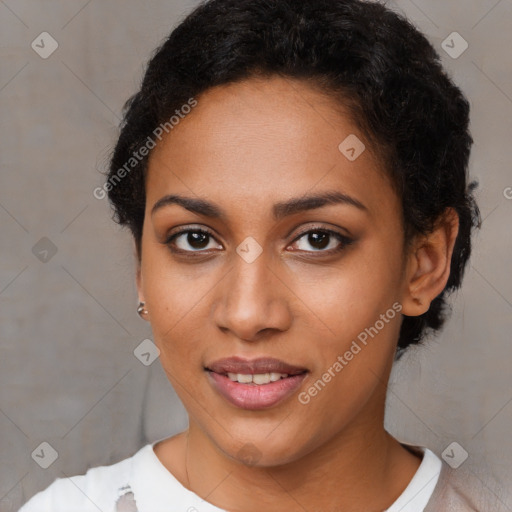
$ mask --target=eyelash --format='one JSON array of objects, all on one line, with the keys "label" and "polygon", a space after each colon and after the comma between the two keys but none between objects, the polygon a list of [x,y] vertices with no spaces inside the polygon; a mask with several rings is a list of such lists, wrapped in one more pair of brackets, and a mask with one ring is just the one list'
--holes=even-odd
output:
[{"label": "eyelash", "polygon": [[[324,255],[331,255],[343,251],[348,246],[354,242],[354,240],[335,231],[321,227],[313,227],[297,235],[297,237],[292,241],[292,245],[306,235],[313,233],[320,233],[327,234],[337,239],[341,243],[336,249],[325,250],[305,251],[297,250],[297,252],[303,252]],[[181,235],[189,233],[200,233],[215,239],[214,235],[210,232],[201,228],[188,228],[179,231],[168,236],[163,243],[174,253],[181,254],[185,254],[189,257],[193,258],[197,255],[201,255],[208,252],[208,250],[199,250],[191,251],[173,248],[172,242]]]}]

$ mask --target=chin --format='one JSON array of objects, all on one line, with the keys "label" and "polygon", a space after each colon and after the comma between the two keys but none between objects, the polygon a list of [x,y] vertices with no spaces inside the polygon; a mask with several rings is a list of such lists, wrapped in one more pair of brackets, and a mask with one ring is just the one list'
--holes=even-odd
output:
[{"label": "chin", "polygon": [[216,444],[226,456],[246,466],[255,467],[273,467],[285,465],[298,460],[309,451],[304,447],[301,448],[297,442],[297,436],[286,432],[279,440],[274,437],[271,441],[265,432],[255,432],[253,438],[249,435],[245,434],[243,440],[234,438],[226,439],[227,445],[219,443]]}]

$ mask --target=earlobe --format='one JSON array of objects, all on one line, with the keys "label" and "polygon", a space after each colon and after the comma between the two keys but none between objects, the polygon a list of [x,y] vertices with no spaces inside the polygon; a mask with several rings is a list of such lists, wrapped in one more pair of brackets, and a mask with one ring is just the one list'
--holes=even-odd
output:
[{"label": "earlobe", "polygon": [[145,302],[139,302],[137,309],[137,312],[140,317],[144,320],[147,320],[148,311],[147,310],[145,307]]},{"label": "earlobe", "polygon": [[140,302],[144,302],[144,295],[142,289],[143,288],[142,283],[142,275],[141,268],[140,264],[138,264],[136,270],[136,285],[138,297]]},{"label": "earlobe", "polygon": [[143,290],[143,279],[142,275],[141,262],[137,254],[137,250],[134,244],[134,253],[136,265],[135,274],[136,287],[138,296],[139,303],[145,301]]},{"label": "earlobe", "polygon": [[403,307],[402,313],[407,316],[418,316],[428,311],[431,303],[444,289],[450,275],[451,261],[456,238],[458,233],[459,221],[456,211],[452,208],[448,208],[439,220],[431,233],[418,237],[409,256],[406,276],[405,291],[402,303]]},{"label": "earlobe", "polygon": [[142,289],[143,288],[141,267],[138,263],[136,270],[136,280],[137,290],[139,299],[137,310],[138,315],[144,320],[149,320],[149,311],[146,309],[144,295]]}]

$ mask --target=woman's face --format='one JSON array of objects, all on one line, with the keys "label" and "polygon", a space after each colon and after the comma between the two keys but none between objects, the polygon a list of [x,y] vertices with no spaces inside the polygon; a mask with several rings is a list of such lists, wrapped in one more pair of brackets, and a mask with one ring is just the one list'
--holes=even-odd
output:
[{"label": "woman's face", "polygon": [[[332,100],[298,81],[270,78],[214,88],[197,98],[199,104],[154,148],[149,161],[141,264],[137,279],[140,298],[145,301],[162,366],[189,413],[190,423],[226,455],[243,460],[249,446],[262,466],[293,461],[341,435],[382,428],[385,391],[401,323],[400,305],[403,287],[403,235],[400,204],[367,142],[347,117],[341,115]],[[234,382],[224,373],[240,373],[242,382],[252,374],[291,374],[268,362],[258,366],[250,363],[257,358],[273,358],[306,373],[264,384]],[[171,195],[203,202],[202,212],[190,210],[175,202],[161,199]],[[326,202],[305,199],[326,194],[351,200]],[[238,358],[231,366],[217,362],[226,358]],[[179,231],[186,232],[168,240]]]}]

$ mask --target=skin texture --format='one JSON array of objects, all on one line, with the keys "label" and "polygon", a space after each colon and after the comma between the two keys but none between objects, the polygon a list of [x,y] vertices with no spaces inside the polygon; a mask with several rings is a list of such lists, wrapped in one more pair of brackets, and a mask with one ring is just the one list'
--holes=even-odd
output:
[{"label": "skin texture", "polygon": [[[418,238],[405,259],[403,255],[403,230],[400,202],[365,138],[329,97],[302,82],[275,77],[249,80],[211,89],[198,98],[198,106],[154,149],[150,157],[146,187],[147,196],[141,255],[136,276],[139,299],[145,302],[161,364],[189,414],[189,430],[156,444],[155,452],[162,463],[184,486],[221,508],[233,511],[383,511],[404,491],[421,461],[400,445],[383,427],[386,390],[403,314],[414,316],[427,311],[431,301],[443,290],[448,278],[452,251],[458,227],[458,216],[450,209],[430,236]],[[244,410],[231,405],[210,386],[204,367],[217,359],[236,355],[247,358],[272,356],[310,371],[298,392],[307,390],[349,347],[358,334],[374,324],[396,301],[403,307],[324,388],[305,405],[295,395],[273,407],[258,411]],[[272,206],[277,202],[325,191],[336,191],[351,195],[366,206],[367,212],[346,204],[334,204],[294,214],[277,221],[272,216]],[[177,205],[168,205],[151,214],[152,206],[162,197],[169,193],[210,200],[227,212],[225,221],[195,214]],[[190,244],[185,233],[173,245],[192,253],[209,252],[196,258],[173,254],[164,240],[178,229],[207,229],[213,234],[198,247]],[[337,147],[351,133],[366,143],[366,150],[354,161],[349,161]],[[332,236],[319,248],[302,232],[328,228],[354,240],[345,246]],[[264,250],[251,264],[242,259],[235,250],[250,235]],[[247,463],[246,450],[254,451],[256,462]]]}]

